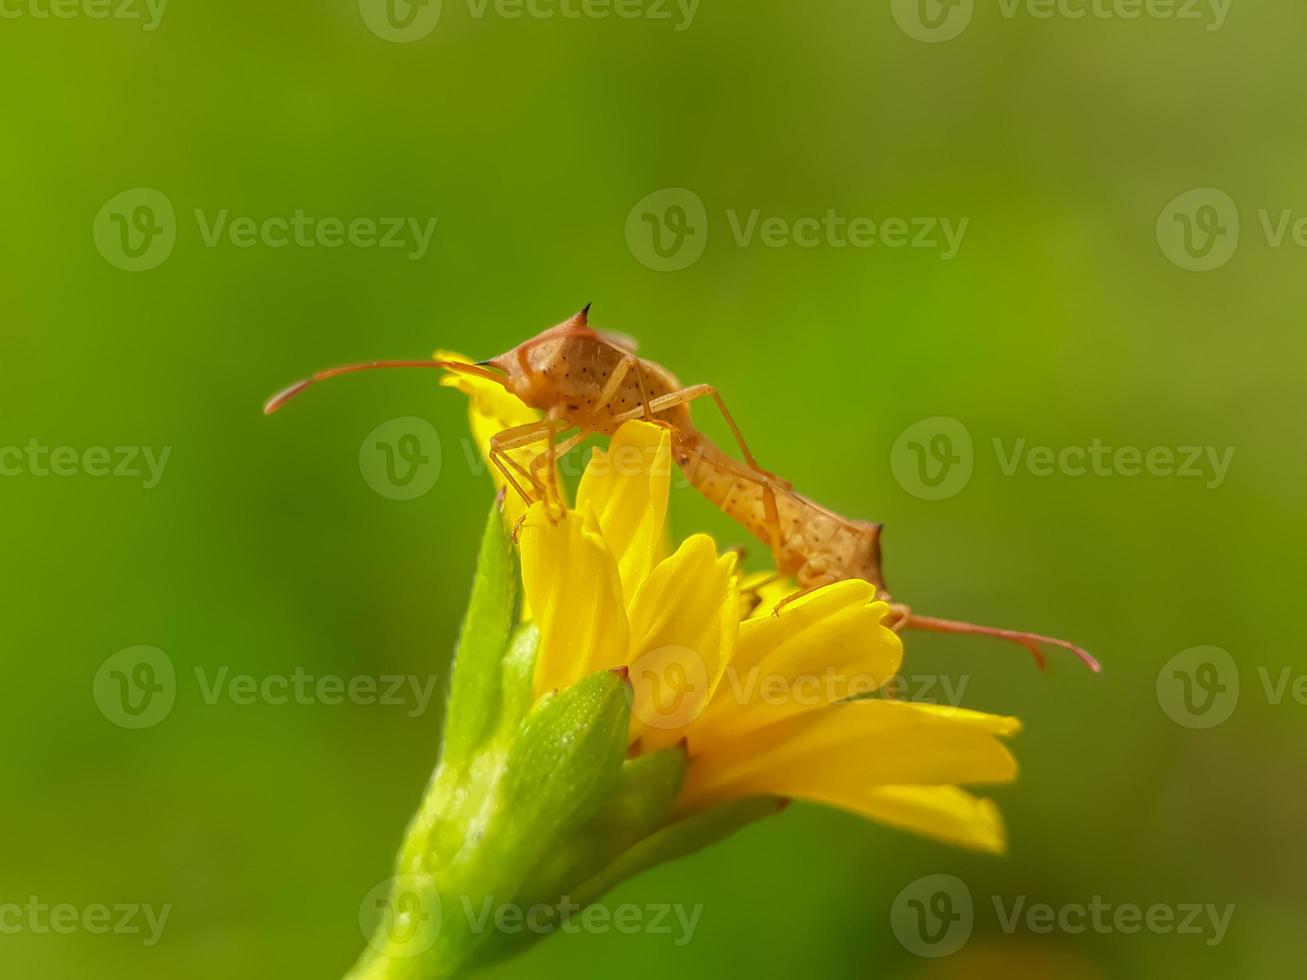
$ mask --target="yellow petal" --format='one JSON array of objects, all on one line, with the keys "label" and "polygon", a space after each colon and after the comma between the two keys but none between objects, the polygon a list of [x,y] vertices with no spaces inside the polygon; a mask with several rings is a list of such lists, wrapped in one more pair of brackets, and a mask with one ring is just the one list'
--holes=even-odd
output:
[{"label": "yellow petal", "polygon": [[861,580],[846,580],[818,590],[786,606],[779,614],[750,619],[741,625],[737,651],[699,724],[695,728],[695,737],[709,742],[736,738],[791,715],[822,708],[844,698],[874,693],[897,673],[903,656],[900,637],[882,624],[890,610],[884,602],[875,601],[875,586]]},{"label": "yellow petal", "polygon": [[617,558],[625,598],[629,602],[640,584],[665,552],[664,525],[670,485],[671,460],[669,432],[663,427],[634,421],[625,424],[614,434],[607,451],[595,448],[580,482],[577,495],[577,509],[593,511],[607,543]]},{"label": "yellow petal", "polygon": [[[469,417],[471,429],[483,462],[487,465],[497,490],[507,489],[504,512],[509,526],[515,526],[528,506],[518,492],[510,487],[498,468],[489,462],[490,440],[506,429],[542,420],[542,414],[526,405],[500,385],[485,379],[466,375],[450,373],[441,378],[440,385],[458,389],[469,398]],[[508,453],[525,467],[545,448],[541,443]],[[436,359],[470,363],[470,359],[456,352],[436,351]]]},{"label": "yellow petal", "polygon": [[739,611],[738,581],[735,572],[736,556],[731,553],[718,558],[712,538],[701,534],[688,537],[674,554],[658,564],[640,585],[630,607],[631,640],[630,677],[633,687],[632,738],[640,737],[642,750],[653,751],[679,741],[685,728],[701,713],[735,649]]},{"label": "yellow petal", "polygon": [[685,806],[695,808],[729,799],[762,794],[821,800],[856,799],[873,787],[884,785],[940,785],[1004,782],[1016,778],[1016,762],[997,736],[1010,735],[1020,728],[1016,719],[953,708],[896,701],[868,700],[838,704],[824,709],[791,716],[740,738],[702,744],[690,738],[691,767],[682,799]]},{"label": "yellow petal", "polygon": [[519,533],[524,591],[542,635],[534,675],[536,696],[569,686],[592,671],[591,664],[614,666],[624,662],[629,646],[629,630],[624,610],[616,564],[592,519],[571,510],[552,521],[543,503],[531,506]]},{"label": "yellow petal", "polygon": [[1003,853],[1006,849],[1006,834],[1001,814],[992,800],[977,797],[955,786],[883,786],[870,789],[860,797],[830,798],[822,802],[850,810],[879,822],[951,844],[994,853]]}]

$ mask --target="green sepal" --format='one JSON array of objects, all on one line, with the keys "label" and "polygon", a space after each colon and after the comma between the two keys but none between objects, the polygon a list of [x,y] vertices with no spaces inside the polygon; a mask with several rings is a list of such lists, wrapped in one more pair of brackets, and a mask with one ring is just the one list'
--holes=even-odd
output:
[{"label": "green sepal", "polygon": [[548,853],[530,876],[522,891],[532,897],[531,903],[547,903],[569,895],[625,852],[663,825],[672,809],[684,780],[687,758],[684,748],[679,746],[625,761],[615,784],[596,813]]},{"label": "green sepal", "polygon": [[669,824],[641,841],[576,890],[571,896],[582,906],[595,902],[605,893],[623,881],[654,866],[684,857],[729,837],[750,824],[779,812],[788,804],[788,800],[775,797],[752,797],[711,808],[688,816]]},{"label": "green sepal", "polygon": [[503,655],[514,622],[518,585],[518,563],[515,549],[504,526],[504,520],[498,506],[493,506],[483,532],[477,569],[453,664],[442,754],[442,764],[461,769],[465,766],[471,754],[498,726],[503,684]]},{"label": "green sepal", "polygon": [[506,761],[500,797],[502,812],[508,815],[499,844],[521,861],[519,882],[560,837],[596,813],[619,776],[627,744],[630,708],[627,678],[610,671],[601,671],[560,692],[540,698],[528,714],[519,737]]}]

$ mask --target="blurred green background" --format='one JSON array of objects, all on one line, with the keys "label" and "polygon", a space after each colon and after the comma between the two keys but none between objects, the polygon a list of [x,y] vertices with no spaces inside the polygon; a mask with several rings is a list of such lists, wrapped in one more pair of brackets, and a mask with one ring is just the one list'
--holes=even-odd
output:
[{"label": "blurred green background", "polygon": [[[917,610],[1074,637],[1107,664],[1096,678],[1062,655],[1041,675],[1018,649],[986,641],[910,634],[905,673],[966,678],[966,705],[1022,716],[1021,781],[996,791],[1012,837],[1007,859],[973,856],[819,807],[799,805],[708,852],[625,883],[608,901],[703,905],[692,942],[661,935],[554,936],[496,976],[1102,977],[1302,975],[1304,706],[1292,697],[1307,660],[1295,635],[1304,534],[1302,439],[1307,255],[1280,219],[1307,216],[1301,4],[1235,4],[1222,20],[1204,2],[1195,19],[1049,16],[994,0],[952,7],[844,0],[812,5],[705,0],[693,12],[636,4],[637,17],[539,17],[461,0],[413,10],[352,0],[174,3],[152,24],[89,0],[48,18],[48,0],[6,0],[0,31],[3,325],[0,506],[4,516],[0,903],[172,905],[162,936],[39,933],[15,912],[0,935],[0,976],[55,978],[339,977],[362,947],[358,903],[383,878],[436,757],[442,693],[424,713],[402,706],[205,702],[203,676],[445,674],[491,489],[464,457],[465,403],[420,371],[339,381],[266,420],[262,399],[313,368],[374,357],[426,357],[436,345],[490,357],[593,300],[595,323],[630,333],[685,381],[718,384],[762,462],[845,514],[885,521],[888,581]],[[1234,904],[1225,936],[1003,930],[993,899],[1008,907],[1033,903]],[[1003,472],[1019,439],[1027,446],[1235,447],[1226,477]],[[429,250],[205,240],[213,221],[294,216],[438,219]],[[974,935],[954,956],[923,959],[895,939],[890,911],[902,888],[936,872],[957,876],[975,897]],[[957,255],[926,247],[736,237],[753,211],[766,218],[968,219]],[[97,706],[97,670],[120,649],[161,648],[177,671],[174,709],[152,728],[123,729]],[[413,501],[373,490],[359,448],[378,425],[414,415],[431,421],[443,449],[439,479]],[[972,440],[970,481],[938,501],[913,483],[909,426],[937,416],[959,420]],[[124,446],[172,449],[161,477],[90,475],[82,452]],[[725,546],[745,537],[687,489],[673,497],[675,531],[711,530]],[[1225,721],[1178,710],[1175,670],[1189,666]],[[1175,656],[1196,646],[1219,646],[1238,664],[1213,674]],[[29,463],[31,445],[77,451],[61,478]]]}]

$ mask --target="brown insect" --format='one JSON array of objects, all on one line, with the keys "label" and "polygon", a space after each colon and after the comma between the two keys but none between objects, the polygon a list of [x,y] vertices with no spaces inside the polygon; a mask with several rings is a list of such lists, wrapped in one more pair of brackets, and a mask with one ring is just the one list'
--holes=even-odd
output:
[{"label": "brown insect", "polygon": [[[631,339],[589,327],[589,304],[575,316],[498,356],[474,365],[451,361],[382,361],[330,369],[291,386],[267,402],[264,413],[271,414],[312,384],[348,373],[391,367],[438,368],[491,380],[546,416],[539,421],[507,429],[491,438],[490,460],[526,501],[560,501],[555,461],[593,433],[612,436],[623,423],[640,418],[667,427],[671,434],[673,455],[693,486],[772,550],[778,575],[793,576],[801,591],[781,604],[824,585],[851,578],[864,579],[876,587],[878,596],[890,601],[881,569],[880,525],[846,518],[795,492],[791,485],[758,465],[717,389],[707,384],[683,386],[668,369],[638,356]],[[1096,671],[1101,668],[1091,655],[1073,644],[1051,637],[917,615],[906,605],[891,603],[896,617],[893,628],[991,636],[1024,645],[1043,665],[1040,643],[1069,649]],[[727,455],[693,425],[689,404],[703,397],[712,397],[731,430],[745,461]],[[511,451],[537,445],[543,448],[526,466],[509,455]]]}]

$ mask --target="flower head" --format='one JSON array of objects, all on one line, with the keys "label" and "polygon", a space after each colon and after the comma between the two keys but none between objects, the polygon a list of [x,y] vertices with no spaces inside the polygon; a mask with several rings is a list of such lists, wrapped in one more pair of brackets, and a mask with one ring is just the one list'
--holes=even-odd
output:
[{"label": "flower head", "polygon": [[1017,765],[999,738],[1019,729],[1014,719],[875,696],[900,671],[901,638],[884,624],[890,610],[867,581],[847,580],[801,596],[774,614],[766,607],[744,619],[735,553],[720,554],[708,535],[691,535],[668,555],[663,532],[671,469],[668,433],[659,426],[631,421],[615,435],[607,452],[596,449],[581,481],[575,506],[559,518],[537,503],[527,511],[520,533],[523,585],[542,637],[534,674],[536,696],[570,686],[596,670],[627,667],[632,684],[631,749],[636,754],[683,743],[689,763],[677,810],[682,814],[757,795],[816,800],[952,843],[996,851],[1003,848],[1003,829],[996,807],[958,786],[1013,780]]},{"label": "flower head", "polygon": [[[579,484],[575,506],[559,517],[538,503],[522,514],[520,501],[510,504],[509,517],[521,523],[519,535],[525,600],[541,632],[533,685],[537,697],[569,686],[597,670],[626,667],[632,684],[631,750],[635,755],[683,743],[689,764],[677,808],[681,814],[756,795],[806,799],[848,809],[872,819],[962,846],[1000,852],[1006,846],[1001,816],[991,801],[975,797],[959,786],[1011,781],[1018,767],[1000,738],[1020,730],[1017,719],[954,708],[900,701],[877,695],[899,671],[903,653],[900,637],[884,624],[890,610],[868,582],[848,579],[788,602],[776,615],[761,601],[749,617],[734,553],[719,554],[711,537],[696,533],[670,549],[665,528],[672,465],[668,433],[657,425],[631,421],[618,431],[607,450],[595,449]],[[539,416],[487,380],[449,378],[472,399],[473,429],[532,421]]]}]

